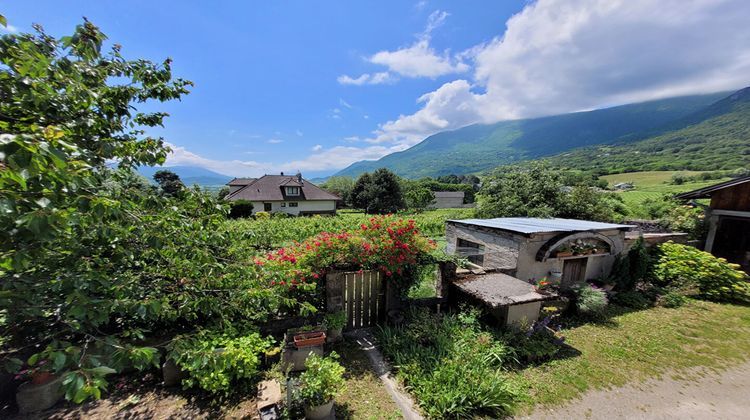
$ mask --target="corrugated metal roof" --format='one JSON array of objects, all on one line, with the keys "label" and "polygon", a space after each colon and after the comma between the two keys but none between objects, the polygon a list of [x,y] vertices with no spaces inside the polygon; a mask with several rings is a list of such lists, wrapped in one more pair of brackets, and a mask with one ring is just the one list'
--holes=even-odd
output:
[{"label": "corrugated metal roof", "polygon": [[552,218],[541,218],[511,217],[509,218],[479,219],[449,220],[449,222],[463,224],[478,226],[526,234],[560,232],[590,231],[616,229],[628,229],[634,226],[572,219]]}]

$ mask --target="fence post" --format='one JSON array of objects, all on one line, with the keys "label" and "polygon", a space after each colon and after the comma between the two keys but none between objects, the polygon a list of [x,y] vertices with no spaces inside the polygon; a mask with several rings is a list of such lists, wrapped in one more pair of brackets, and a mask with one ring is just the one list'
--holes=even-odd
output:
[{"label": "fence post", "polygon": [[339,272],[331,272],[326,275],[326,281],[325,285],[326,295],[326,311],[330,313],[340,311],[344,309],[344,290],[345,286],[343,273]]},{"label": "fence post", "polygon": [[455,263],[450,261],[440,261],[438,264],[437,296],[447,300],[449,297],[450,285],[456,278],[456,271],[457,267]]}]

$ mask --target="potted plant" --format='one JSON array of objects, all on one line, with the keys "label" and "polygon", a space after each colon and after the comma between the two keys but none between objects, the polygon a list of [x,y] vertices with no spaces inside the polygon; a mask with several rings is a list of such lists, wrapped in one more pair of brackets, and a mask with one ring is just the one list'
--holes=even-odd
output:
[{"label": "potted plant", "polygon": [[568,245],[564,245],[560,247],[559,247],[556,253],[556,257],[558,258],[562,258],[569,257],[574,255],[573,249]]},{"label": "potted plant", "polygon": [[29,367],[18,372],[15,378],[19,380],[27,379],[28,380],[20,385],[16,394],[16,399],[20,414],[29,413],[44,410],[53,406],[63,396],[62,383],[62,377],[54,373],[47,360],[41,360],[36,363],[30,363]]},{"label": "potted plant", "polygon": [[325,318],[324,324],[327,329],[327,333],[329,342],[333,342],[338,340],[341,336],[343,328],[347,322],[347,314],[343,311],[338,311],[336,312],[328,313]]},{"label": "potted plant", "polygon": [[345,370],[337,361],[338,355],[334,351],[327,357],[323,357],[313,354],[308,357],[305,364],[307,370],[300,375],[298,395],[303,404],[306,418],[312,420],[329,418],[332,412],[335,397],[342,391],[345,385],[343,377]]}]

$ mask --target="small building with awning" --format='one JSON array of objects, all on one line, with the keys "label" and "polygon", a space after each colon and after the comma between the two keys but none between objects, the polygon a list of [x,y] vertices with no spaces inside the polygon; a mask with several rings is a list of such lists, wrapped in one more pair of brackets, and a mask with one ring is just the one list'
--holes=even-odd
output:
[{"label": "small building with awning", "polygon": [[555,280],[564,289],[579,283],[609,275],[617,255],[627,250],[626,233],[634,226],[582,220],[551,218],[512,217],[508,218],[452,220],[446,222],[447,252],[466,258],[474,268],[469,275],[460,276],[453,284],[459,294],[471,301],[484,306],[504,325],[517,324],[525,320],[530,323],[536,321],[543,306],[559,298],[556,293],[542,293],[533,286],[543,279]]},{"label": "small building with awning", "polygon": [[677,199],[686,200],[710,199],[710,203],[706,211],[706,217],[709,224],[709,228],[705,243],[704,250],[733,263],[739,264],[745,272],[750,272],[750,176],[745,176],[677,195]]},{"label": "small building with awning", "polygon": [[501,272],[525,281],[536,281],[545,277],[559,277],[563,287],[604,276],[609,274],[616,256],[625,250],[626,233],[633,226],[582,220],[555,218],[510,217],[506,218],[450,220],[446,223],[447,252],[465,257],[470,262],[489,270]]}]

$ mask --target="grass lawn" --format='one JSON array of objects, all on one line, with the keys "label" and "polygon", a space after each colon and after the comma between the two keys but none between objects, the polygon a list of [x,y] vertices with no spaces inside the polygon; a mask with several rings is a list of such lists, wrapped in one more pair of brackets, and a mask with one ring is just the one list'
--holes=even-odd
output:
[{"label": "grass lawn", "polygon": [[345,376],[346,386],[342,394],[336,398],[336,418],[345,419],[394,419],[401,418],[400,412],[378,377],[374,374],[368,358],[354,342],[346,340],[338,343],[333,348],[341,357],[340,361],[346,370]]},{"label": "grass lawn", "polygon": [[557,360],[511,373],[511,381],[528,390],[529,398],[521,407],[521,411],[528,411],[535,405],[556,405],[576,397],[589,390],[621,385],[665,374],[682,379],[700,376],[702,370],[694,368],[723,369],[750,359],[750,307],[697,301],[693,301],[681,308],[671,309],[659,307],[641,311],[630,312],[615,306],[610,307],[610,317],[598,323],[590,323],[564,330],[566,341],[574,350],[568,349]]},{"label": "grass lawn", "polygon": [[646,171],[638,172],[617,174],[602,176],[600,179],[606,180],[610,186],[623,182],[627,182],[631,183],[635,186],[634,190],[629,191],[617,192],[622,196],[623,200],[633,217],[643,218],[647,218],[647,214],[643,214],[641,205],[647,199],[658,199],[666,194],[673,195],[682,192],[689,191],[711,185],[727,180],[729,178],[713,180],[686,183],[681,185],[674,185],[669,183],[673,175],[678,174],[687,176],[700,174],[702,172],[694,171]]}]

